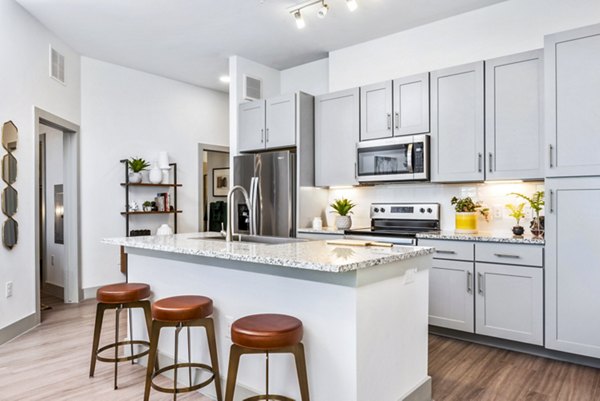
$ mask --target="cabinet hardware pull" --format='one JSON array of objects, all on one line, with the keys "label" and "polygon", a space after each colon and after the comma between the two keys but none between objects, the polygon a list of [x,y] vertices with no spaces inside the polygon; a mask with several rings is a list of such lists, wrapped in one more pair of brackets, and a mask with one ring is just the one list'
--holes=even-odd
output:
[{"label": "cabinet hardware pull", "polygon": [[468,271],[467,272],[467,293],[472,294],[472,272]]},{"label": "cabinet hardware pull", "polygon": [[390,130],[392,129],[392,117],[390,113],[388,113],[387,116],[387,129]]},{"label": "cabinet hardware pull", "polygon": [[434,252],[442,254],[456,254],[456,252],[455,251],[441,250],[437,250]]},{"label": "cabinet hardware pull", "polygon": [[549,167],[552,168],[554,167],[553,162],[553,145],[551,144],[549,144]]},{"label": "cabinet hardware pull", "polygon": [[483,157],[481,153],[479,153],[478,156],[478,172],[482,172],[482,165]]},{"label": "cabinet hardware pull", "polygon": [[489,154],[489,172],[493,172],[493,155],[490,151]]},{"label": "cabinet hardware pull", "polygon": [[261,143],[264,143],[264,129],[261,129]]},{"label": "cabinet hardware pull", "polygon": [[398,129],[399,129],[399,112],[396,112],[395,115],[395,128]]},{"label": "cabinet hardware pull", "polygon": [[478,293],[481,295],[484,295],[483,280],[483,275],[480,273],[478,273],[477,278]]},{"label": "cabinet hardware pull", "polygon": [[508,258],[517,259],[522,258],[518,255],[504,254],[494,253],[495,256],[501,258]]},{"label": "cabinet hardware pull", "polygon": [[269,140],[269,128],[266,128],[266,141],[268,144]]},{"label": "cabinet hardware pull", "polygon": [[550,190],[550,196],[549,200],[550,204],[550,213],[554,213],[554,190]]},{"label": "cabinet hardware pull", "polygon": [[357,164],[355,161],[354,166],[355,180],[358,180],[358,169]]}]

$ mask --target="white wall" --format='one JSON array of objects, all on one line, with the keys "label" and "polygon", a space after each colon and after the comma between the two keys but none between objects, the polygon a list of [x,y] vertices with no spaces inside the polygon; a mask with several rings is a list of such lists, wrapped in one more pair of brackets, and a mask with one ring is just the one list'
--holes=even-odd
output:
[{"label": "white wall", "polygon": [[44,265],[44,274],[45,282],[59,287],[64,287],[65,278],[65,245],[55,243],[55,208],[54,189],[55,185],[64,185],[63,160],[63,132],[49,127],[42,126],[42,133],[46,133],[46,186],[45,190],[46,204],[46,251]]},{"label": "white wall", "polygon": [[[167,151],[171,161],[178,163],[178,181],[183,184],[178,193],[178,208],[184,211],[179,216],[179,232],[198,231],[198,175],[199,165],[197,145],[203,143],[228,146],[228,98],[227,94],[190,85],[92,59],[82,57],[82,132],[81,150],[82,274],[83,288],[93,288],[111,282],[123,281],[123,276],[119,270],[119,249],[99,243],[103,237],[125,236],[125,219],[119,213],[125,209],[125,191],[119,184],[124,181],[124,168],[119,160],[139,155],[149,161],[155,160],[159,151]],[[130,229],[149,228],[154,232],[167,218],[160,216],[133,216]],[[151,200],[161,190],[133,188],[131,198],[141,204],[145,200]]]},{"label": "white wall", "polygon": [[374,40],[331,52],[329,56],[330,74],[330,90],[335,91],[418,73],[543,47],[543,35],[600,22],[600,2],[596,0],[511,0]]},{"label": "white wall", "polygon": [[329,87],[329,60],[326,58],[281,71],[281,94],[293,93],[298,91],[302,91],[315,96],[328,93]]},{"label": "white wall", "polygon": [[[19,193],[19,212],[14,216],[19,225],[19,243],[10,251],[0,245],[0,329],[35,313],[36,300],[35,276],[39,265],[35,258],[34,239],[37,220],[34,204],[35,185],[34,180],[34,154],[37,144],[34,140],[34,105],[77,124],[80,122],[80,60],[78,55],[43,27],[13,0],[0,0],[0,54],[2,54],[2,64],[0,78],[0,124],[11,119],[19,129],[19,139],[18,148],[15,153],[19,169],[17,181],[14,186]],[[49,67],[48,58],[50,43],[66,56],[66,85],[57,82],[48,76]],[[13,296],[5,299],[4,290],[6,281],[13,281]],[[0,224],[6,219],[1,215]],[[6,153],[2,148],[0,157]],[[0,184],[0,189],[4,189],[4,184]]]}]

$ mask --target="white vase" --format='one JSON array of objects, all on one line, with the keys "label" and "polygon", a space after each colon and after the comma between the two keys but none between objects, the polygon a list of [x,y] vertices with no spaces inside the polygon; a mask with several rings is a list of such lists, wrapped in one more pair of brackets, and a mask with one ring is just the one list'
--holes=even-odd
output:
[{"label": "white vase", "polygon": [[134,184],[141,183],[142,179],[142,175],[141,172],[133,172],[129,174],[129,182]]},{"label": "white vase", "polygon": [[337,215],[335,221],[335,225],[338,230],[343,230],[348,229],[351,227],[352,223],[351,216],[347,215],[345,216],[341,216]]},{"label": "white vase", "polygon": [[157,230],[156,235],[172,235],[173,233],[173,231],[171,227],[167,224],[162,224]]},{"label": "white vase", "polygon": [[159,184],[161,183],[163,179],[163,175],[162,171],[158,166],[156,162],[155,161],[152,168],[149,173],[149,181],[153,184]]}]

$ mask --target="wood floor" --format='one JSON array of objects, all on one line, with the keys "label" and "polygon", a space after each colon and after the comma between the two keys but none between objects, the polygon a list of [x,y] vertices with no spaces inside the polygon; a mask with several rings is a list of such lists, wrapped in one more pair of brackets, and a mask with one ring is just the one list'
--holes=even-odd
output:
[{"label": "wood floor", "polygon": [[[98,363],[95,378],[88,378],[89,358],[95,302],[90,301],[77,305],[66,305],[47,299],[43,300],[53,308],[43,312],[43,322],[41,326],[7,344],[0,346],[0,401],[76,400],[121,401],[142,399],[145,370],[139,366],[125,363],[120,365],[118,391],[112,388],[112,364]],[[600,370],[570,364],[430,335],[430,358],[429,371],[433,381],[434,401],[600,401]],[[110,313],[103,329],[103,341],[108,342],[115,325]],[[208,401],[204,398],[195,393],[178,396],[181,401]],[[150,400],[155,401],[173,399],[170,395],[153,392]],[[315,400],[320,401],[344,401],[340,400]],[[387,400],[363,400],[368,401],[391,401]]]}]

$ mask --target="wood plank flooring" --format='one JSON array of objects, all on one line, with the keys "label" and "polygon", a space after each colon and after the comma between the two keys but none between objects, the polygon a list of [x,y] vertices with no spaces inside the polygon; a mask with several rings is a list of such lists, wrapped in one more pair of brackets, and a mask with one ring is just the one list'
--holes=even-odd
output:
[{"label": "wood plank flooring", "polygon": [[[142,400],[145,369],[137,365],[119,364],[119,390],[112,389],[112,364],[98,363],[95,378],[88,378],[89,358],[95,309],[95,301],[88,301],[78,305],[66,305],[44,298],[44,303],[51,305],[52,309],[44,312],[42,325],[28,333],[0,347],[0,400],[36,401],[41,400],[103,400]],[[546,359],[430,335],[430,348],[429,371],[433,379],[433,393],[435,401],[600,401],[600,370]],[[108,342],[114,328],[113,314],[108,313],[103,332],[103,342]],[[194,393],[178,396],[181,401],[209,401]],[[151,401],[170,400],[171,396],[152,391]],[[165,378],[162,382],[165,386],[169,381]],[[314,400],[319,401],[344,401],[340,400]],[[387,400],[363,400],[368,401],[391,401]]]}]

